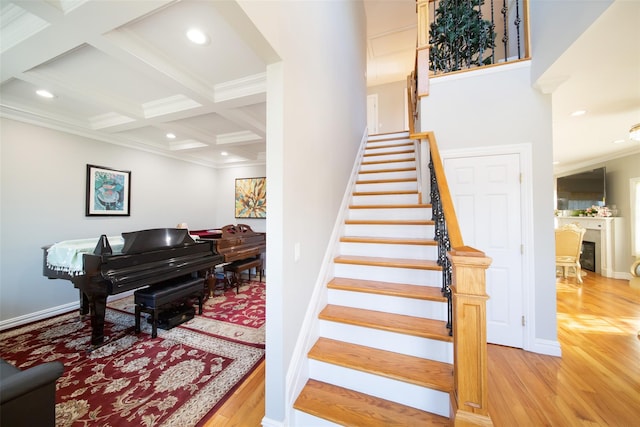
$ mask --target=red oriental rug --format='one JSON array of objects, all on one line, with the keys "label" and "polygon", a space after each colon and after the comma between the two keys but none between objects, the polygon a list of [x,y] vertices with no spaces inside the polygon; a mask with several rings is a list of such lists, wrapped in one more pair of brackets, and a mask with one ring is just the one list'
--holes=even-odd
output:
[{"label": "red oriental rug", "polygon": [[57,359],[65,365],[64,375],[57,381],[56,402],[56,426],[177,426],[181,427],[202,425],[264,357],[264,329],[265,283],[253,282],[241,287],[237,296],[233,289],[207,301],[202,315],[169,330],[158,329],[158,338],[150,338],[150,326],[144,319],[142,333],[135,336],[132,296],[108,304],[104,333],[109,343],[89,353],[90,331],[89,321],[80,321],[76,311],[0,333],[0,357],[22,369]]}]

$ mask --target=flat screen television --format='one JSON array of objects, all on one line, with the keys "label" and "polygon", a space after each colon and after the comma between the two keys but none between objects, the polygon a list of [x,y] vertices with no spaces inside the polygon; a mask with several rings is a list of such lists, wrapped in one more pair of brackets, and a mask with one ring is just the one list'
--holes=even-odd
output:
[{"label": "flat screen television", "polygon": [[557,178],[556,186],[557,194],[557,210],[583,210],[593,206],[605,206],[606,194],[606,171],[604,166],[593,170],[570,175]]}]

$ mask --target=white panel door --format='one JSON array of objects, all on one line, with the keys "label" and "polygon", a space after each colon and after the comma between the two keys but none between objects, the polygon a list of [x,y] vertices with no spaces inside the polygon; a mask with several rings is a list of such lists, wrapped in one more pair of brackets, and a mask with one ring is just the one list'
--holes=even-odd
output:
[{"label": "white panel door", "polygon": [[374,135],[378,134],[378,94],[367,95],[367,117],[368,135]]},{"label": "white panel door", "polygon": [[521,224],[520,163],[519,154],[506,154],[486,156],[450,158],[444,160],[444,167],[460,225],[464,243],[484,252],[493,260],[486,274],[487,292],[490,298],[487,303],[487,341],[491,343],[523,348],[524,339],[523,316],[523,265]]}]

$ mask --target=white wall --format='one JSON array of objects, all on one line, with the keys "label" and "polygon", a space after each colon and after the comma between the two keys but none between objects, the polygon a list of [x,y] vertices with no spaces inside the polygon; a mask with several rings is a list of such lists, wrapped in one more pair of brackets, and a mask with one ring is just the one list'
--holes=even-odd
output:
[{"label": "white wall", "polygon": [[406,90],[406,81],[402,81],[370,87],[367,88],[367,95],[378,94],[378,133],[388,133],[406,130],[404,113],[407,107],[405,100]]},{"label": "white wall", "polygon": [[[257,2],[249,0],[238,2],[282,60],[268,67],[267,120],[267,174],[268,178],[267,261],[269,268],[269,283],[267,297],[266,418],[274,423],[284,422],[288,406],[286,380],[300,328],[321,268],[323,258],[366,124],[365,41],[365,17],[362,3],[349,1],[313,1],[303,2],[271,1]],[[299,259],[295,259],[295,248],[299,248]]]},{"label": "white wall", "polygon": [[[207,228],[220,225],[216,217],[219,199],[216,195],[217,179],[215,170],[176,160],[7,119],[0,119],[1,187],[1,225],[0,321],[6,320],[78,301],[78,294],[70,282],[62,280],[48,280],[42,276],[43,253],[41,247],[63,240],[114,235],[124,232],[151,228],[174,227],[181,222],[187,222],[192,229]],[[85,217],[86,167],[87,163],[131,171],[131,217]]]},{"label": "white wall", "polygon": [[549,96],[542,95],[531,87],[529,62],[502,66],[485,70],[432,79],[430,95],[422,103],[421,118],[423,131],[434,130],[440,150],[447,150],[519,144],[529,144],[532,148],[533,182],[524,185],[532,185],[533,210],[533,224],[528,224],[533,230],[533,241],[524,249],[526,254],[533,253],[534,267],[531,283],[535,283],[535,339],[552,344],[557,342],[555,272],[553,220],[554,203],[553,188],[551,112],[551,101]]},{"label": "white wall", "polygon": [[626,0],[529,0],[529,8],[531,17],[530,22],[531,56],[534,60],[532,66],[532,80],[536,81],[595,20],[615,1],[628,1]]}]

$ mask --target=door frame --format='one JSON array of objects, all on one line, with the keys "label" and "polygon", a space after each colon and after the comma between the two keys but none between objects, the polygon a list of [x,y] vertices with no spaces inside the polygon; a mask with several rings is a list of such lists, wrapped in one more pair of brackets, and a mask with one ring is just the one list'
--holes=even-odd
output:
[{"label": "door frame", "polygon": [[532,160],[532,147],[530,143],[508,145],[464,148],[439,151],[443,162],[446,159],[515,154],[519,155],[521,178],[520,193],[521,225],[521,235],[523,252],[521,281],[522,285],[522,305],[525,322],[523,330],[523,349],[529,351],[536,351],[535,326],[536,322],[535,313],[535,277],[533,244],[534,240],[533,227],[533,215]]}]

